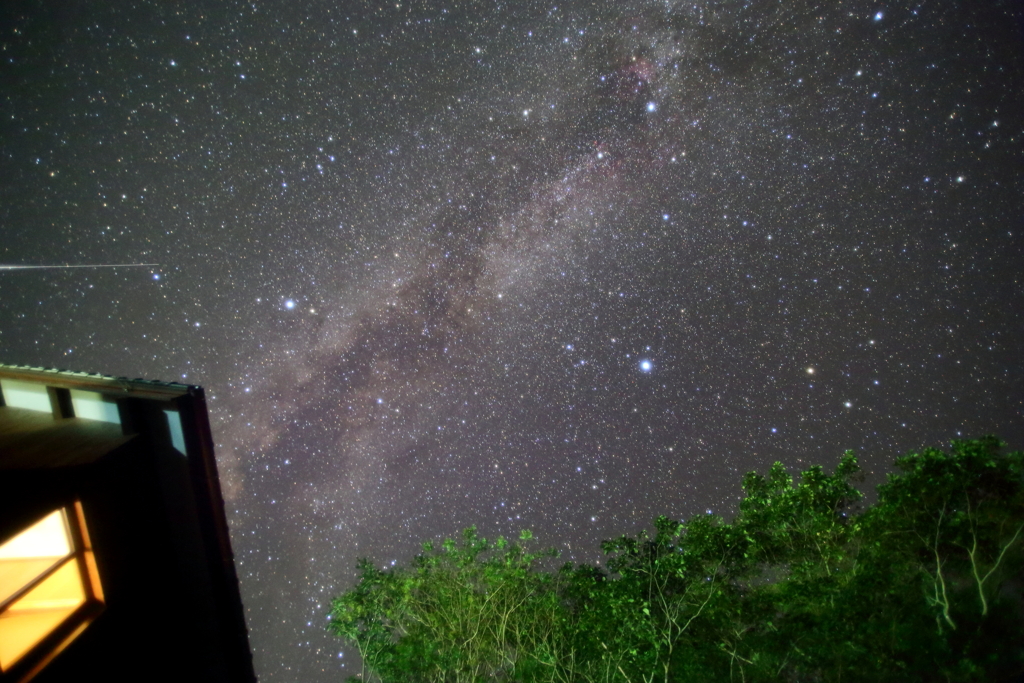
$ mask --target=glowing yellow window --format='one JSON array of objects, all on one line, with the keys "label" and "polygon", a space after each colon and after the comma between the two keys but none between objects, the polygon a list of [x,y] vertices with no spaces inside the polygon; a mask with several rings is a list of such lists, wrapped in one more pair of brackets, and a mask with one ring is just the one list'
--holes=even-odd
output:
[{"label": "glowing yellow window", "polygon": [[72,641],[98,614],[103,598],[92,550],[86,528],[81,503],[54,511],[0,545],[0,673],[6,673],[17,665],[29,678]]}]

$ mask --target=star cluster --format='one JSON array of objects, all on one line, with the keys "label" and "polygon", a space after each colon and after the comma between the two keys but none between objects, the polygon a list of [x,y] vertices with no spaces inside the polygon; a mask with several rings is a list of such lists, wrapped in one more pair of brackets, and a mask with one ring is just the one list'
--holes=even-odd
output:
[{"label": "star cluster", "polygon": [[2,263],[160,263],[157,268],[0,272],[0,360],[188,382],[207,388],[256,668],[265,681],[328,681],[353,673],[353,654],[324,632],[329,599],[352,584],[358,556],[386,567],[410,559],[421,541],[477,524],[487,536],[529,528],[572,561],[600,562],[599,540],[638,529],[656,515],[730,514],[743,472],[781,460],[793,470],[856,450],[871,487],[899,451],[993,431],[1019,448],[1022,442],[1021,242],[1022,46],[1019,11],[1009,2],[906,5],[725,2],[397,2],[122,3],[72,8],[13,2],[2,8]]}]

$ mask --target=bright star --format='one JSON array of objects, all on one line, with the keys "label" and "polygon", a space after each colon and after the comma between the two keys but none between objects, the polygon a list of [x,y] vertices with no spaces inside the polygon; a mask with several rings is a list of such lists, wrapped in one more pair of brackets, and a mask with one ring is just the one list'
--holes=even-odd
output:
[{"label": "bright star", "polygon": [[286,308],[290,310],[295,308],[296,304],[295,300],[289,299],[287,300],[286,300],[284,304]]},{"label": "bright star", "polygon": [[648,102],[646,106],[647,111],[652,113],[656,111],[657,109],[657,104],[654,102]]},{"label": "bright star", "polygon": [[650,372],[653,368],[653,364],[648,360],[642,360],[639,364],[640,370],[645,373]]}]

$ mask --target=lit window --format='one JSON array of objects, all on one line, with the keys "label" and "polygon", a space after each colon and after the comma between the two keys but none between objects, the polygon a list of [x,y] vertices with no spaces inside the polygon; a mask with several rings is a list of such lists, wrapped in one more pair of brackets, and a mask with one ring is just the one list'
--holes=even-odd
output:
[{"label": "lit window", "polygon": [[103,596],[80,502],[54,511],[0,545],[0,673],[5,673],[17,665],[37,671],[72,641],[95,617],[102,607]]}]

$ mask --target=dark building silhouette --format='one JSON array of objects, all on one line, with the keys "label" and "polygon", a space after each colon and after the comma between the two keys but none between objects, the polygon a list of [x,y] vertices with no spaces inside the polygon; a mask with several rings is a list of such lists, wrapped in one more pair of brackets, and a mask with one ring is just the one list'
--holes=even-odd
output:
[{"label": "dark building silhouette", "polygon": [[196,386],[0,364],[0,681],[255,681],[255,677],[222,500],[203,390]]}]

